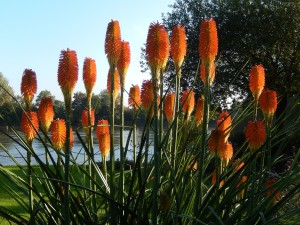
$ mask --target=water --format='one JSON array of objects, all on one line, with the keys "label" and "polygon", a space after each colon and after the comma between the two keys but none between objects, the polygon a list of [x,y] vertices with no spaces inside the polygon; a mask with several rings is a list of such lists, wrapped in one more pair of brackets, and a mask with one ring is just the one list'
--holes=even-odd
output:
[{"label": "water", "polygon": [[[14,161],[13,161],[3,149],[7,149],[12,156],[17,160],[19,164],[24,165],[26,164],[25,158],[26,160],[27,151],[14,140],[19,141],[18,137],[11,131],[9,129],[7,132],[9,137],[0,132],[0,165],[15,165]],[[72,150],[72,154],[71,158],[81,165],[84,161],[84,150],[77,136],[74,131],[74,145]],[[33,142],[33,148],[36,154],[45,162],[45,149],[43,145],[37,137]],[[118,128],[115,129],[114,142],[115,158],[117,161],[120,157],[120,133]],[[93,132],[94,140],[95,161],[100,162],[102,158],[99,150],[98,143],[96,136],[95,131]],[[126,157],[129,161],[133,159],[133,145],[132,134],[131,137]],[[137,129],[137,151],[140,144],[141,137],[142,133],[142,129]],[[124,145],[126,145],[127,139],[129,134],[129,130],[125,128],[124,133]],[[58,155],[51,147],[49,149],[55,161]],[[85,134],[82,130],[79,133],[82,139],[85,140]],[[150,141],[153,141],[153,134],[150,134]],[[33,157],[32,164],[38,164]],[[152,154],[153,148],[150,148],[150,154]],[[20,132],[17,133],[23,137],[23,134]],[[43,137],[43,134],[40,135]]]}]

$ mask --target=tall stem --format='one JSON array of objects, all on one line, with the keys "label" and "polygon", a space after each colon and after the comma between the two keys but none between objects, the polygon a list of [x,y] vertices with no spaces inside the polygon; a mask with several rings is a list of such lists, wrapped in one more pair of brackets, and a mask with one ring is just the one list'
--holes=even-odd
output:
[{"label": "tall stem", "polygon": [[134,113],[133,112],[134,116],[133,131],[133,160],[135,166],[136,160],[136,131],[137,131],[135,118],[136,110],[134,105],[133,109]]},{"label": "tall stem", "polygon": [[163,132],[163,105],[162,101],[163,95],[163,69],[161,69],[160,74],[160,97],[161,101],[160,99],[159,110],[159,141],[162,140]]},{"label": "tall stem", "polygon": [[120,75],[121,89],[120,110],[121,108],[121,118],[120,137],[120,173],[119,192],[119,201],[122,205],[124,202],[124,194],[123,196],[124,190],[124,169],[125,159],[124,140],[124,87],[125,83],[124,80],[124,76]]},{"label": "tall stem", "polygon": [[[32,186],[33,186],[32,180],[32,176],[31,159],[31,155],[30,151],[27,151],[27,169],[28,185],[29,185],[28,188],[29,207],[30,213],[30,220],[33,221],[34,221],[33,207],[34,207],[33,196]],[[32,141],[30,140],[28,140],[28,145],[29,143],[30,148],[32,148]]]}]

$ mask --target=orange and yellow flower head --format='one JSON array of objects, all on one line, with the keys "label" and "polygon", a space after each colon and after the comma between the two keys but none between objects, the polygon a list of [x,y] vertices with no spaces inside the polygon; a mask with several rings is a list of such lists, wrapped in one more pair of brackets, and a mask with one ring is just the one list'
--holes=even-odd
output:
[{"label": "orange and yellow flower head", "polygon": [[[86,132],[86,136],[89,132],[89,130],[88,126],[89,128],[88,114],[88,110],[86,109],[82,111],[82,117],[81,115],[82,125],[84,129],[85,134]],[[94,126],[95,118],[95,112],[92,108],[91,113],[91,122],[90,126]]]},{"label": "orange and yellow flower head", "polygon": [[174,62],[176,71],[178,71],[181,67],[183,62],[186,55],[187,47],[186,39],[186,35],[184,27],[180,25],[176,25],[178,26],[173,27],[172,31],[171,42],[171,48],[170,53],[171,51],[171,56]]},{"label": "orange and yellow flower head", "polygon": [[120,55],[121,49],[121,33],[120,28],[119,21],[110,20],[112,21],[108,23],[106,34],[105,43],[105,53],[107,57],[110,66],[111,68],[114,64],[116,66]]},{"label": "orange and yellow flower head", "polygon": [[27,141],[32,141],[35,137],[39,128],[39,124],[38,117],[36,112],[24,112],[22,113],[21,122],[21,130],[25,135]]},{"label": "orange and yellow flower head", "polygon": [[225,112],[220,113],[219,118],[217,121],[218,130],[223,131],[225,136],[226,142],[229,136],[232,122],[232,120],[230,115],[227,111],[223,111]]},{"label": "orange and yellow flower head", "polygon": [[148,32],[146,44],[146,57],[148,61],[152,73],[153,79],[158,79],[161,70],[165,68],[169,56],[170,46],[169,41],[168,34],[166,30],[163,25],[157,22],[158,23],[151,23],[149,27]]},{"label": "orange and yellow flower head", "polygon": [[170,93],[166,95],[165,100],[165,105],[164,109],[167,120],[169,124],[170,125],[172,121],[173,117],[174,106],[175,100],[175,93]]},{"label": "orange and yellow flower head", "polygon": [[251,68],[250,72],[249,87],[256,102],[259,98],[264,88],[265,84],[265,76],[264,67],[261,65],[256,65]]},{"label": "orange and yellow flower head", "polygon": [[194,92],[191,90],[188,89],[184,91],[183,90],[181,99],[182,107],[182,108],[185,114],[185,119],[188,121],[191,114],[194,109],[195,101]]},{"label": "orange and yellow flower head", "polygon": [[154,95],[152,81],[150,80],[144,80],[142,84],[141,91],[141,102],[142,106],[146,112],[148,112],[152,106],[154,99]]},{"label": "orange and yellow flower head", "polygon": [[[113,93],[114,102],[119,94],[120,90],[120,79],[119,74],[117,69],[115,69],[114,72],[114,87],[112,95]],[[111,74],[109,69],[108,73],[107,82],[107,89],[109,96],[111,93]]]},{"label": "orange and yellow flower head", "polygon": [[21,84],[21,93],[24,99],[27,109],[28,110],[30,110],[30,106],[33,98],[35,94],[37,91],[37,83],[36,74],[33,70],[29,69],[25,69],[23,73]]},{"label": "orange and yellow flower head", "polygon": [[129,42],[123,41],[121,43],[121,49],[119,58],[117,64],[117,68],[119,73],[121,84],[124,88],[125,84],[125,81],[127,72],[131,59],[130,47]]},{"label": "orange and yellow flower head", "polygon": [[103,120],[99,120],[98,119],[96,132],[97,136],[98,136],[105,133],[109,133],[110,132],[109,129],[109,124],[108,120],[104,120],[102,119]]},{"label": "orange and yellow flower head", "polygon": [[62,50],[60,56],[58,70],[58,82],[60,86],[63,93],[64,97],[70,99],[78,79],[78,64],[77,55],[75,51],[68,49],[66,50]]},{"label": "orange and yellow flower head", "polygon": [[212,130],[209,138],[208,145],[210,152],[213,155],[218,154],[216,155],[220,156],[219,153],[224,152],[226,151],[227,147],[227,142],[225,141],[225,137],[224,132],[221,131],[217,129],[213,130]]},{"label": "orange and yellow flower head", "polygon": [[41,99],[38,111],[38,116],[40,121],[41,127],[43,130],[43,131],[47,133],[54,118],[54,111],[52,99],[51,97],[45,97]]},{"label": "orange and yellow flower head", "polygon": [[57,119],[52,122],[50,130],[51,130],[51,139],[53,147],[57,150],[62,150],[65,148],[66,138],[66,125],[65,120],[61,119]]},{"label": "orange and yellow flower head", "polygon": [[259,100],[259,104],[260,108],[264,115],[266,121],[271,122],[272,122],[273,117],[275,112],[277,108],[277,96],[275,91],[271,90],[265,88],[261,94]]},{"label": "orange and yellow flower head", "polygon": [[195,117],[196,125],[199,126],[201,125],[203,121],[204,111],[204,99],[203,97],[199,97],[197,100],[195,111]]},{"label": "orange and yellow flower head", "polygon": [[[216,63],[212,62],[209,76],[209,85],[212,85],[213,81],[214,83],[215,77],[215,64]],[[202,63],[200,67],[200,71],[201,79],[205,87],[206,85],[206,80],[205,65]]]},{"label": "orange and yellow flower head", "polygon": [[256,121],[249,121],[246,128],[246,140],[248,143],[249,148],[251,151],[255,151],[257,150],[265,143],[266,139],[266,127],[262,120],[258,120]]},{"label": "orange and yellow flower head", "polygon": [[84,60],[83,71],[83,80],[85,87],[88,98],[89,96],[90,98],[95,84],[96,82],[97,74],[96,63],[94,59],[89,58],[85,58]]},{"label": "orange and yellow flower head", "polygon": [[105,158],[107,157],[110,150],[110,141],[109,124],[107,120],[100,120],[97,122],[97,126],[96,133],[99,144],[99,149],[103,157]]},{"label": "orange and yellow flower head", "polygon": [[132,86],[129,91],[128,105],[134,108],[136,108],[140,106],[141,104],[141,93],[140,89],[138,85],[132,85]]}]

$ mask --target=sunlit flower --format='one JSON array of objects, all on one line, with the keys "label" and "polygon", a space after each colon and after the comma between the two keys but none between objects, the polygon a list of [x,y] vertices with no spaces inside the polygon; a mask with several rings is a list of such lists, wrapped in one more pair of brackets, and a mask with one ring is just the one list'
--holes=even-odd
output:
[{"label": "sunlit flower", "polygon": [[277,179],[275,178],[269,178],[265,184],[265,188],[268,189],[269,187],[269,190],[265,193],[265,197],[267,197],[271,195],[275,192],[276,191],[276,193],[275,194],[271,200],[270,204],[273,205],[278,201],[279,201],[281,197],[281,194],[278,190],[277,192],[276,189],[277,188],[271,185],[274,185],[277,181]]},{"label": "sunlit flower", "polygon": [[121,33],[119,23],[118,21],[110,20],[112,21],[108,23],[106,34],[105,43],[105,53],[107,56],[108,61],[110,66],[115,65],[116,65],[120,55],[121,49]]},{"label": "sunlit flower", "polygon": [[61,150],[65,148],[64,147],[66,140],[66,127],[65,120],[61,119],[56,119],[58,120],[54,120],[51,125],[51,139],[53,147],[57,150]]},{"label": "sunlit flower", "polygon": [[[216,63],[212,62],[209,76],[209,85],[213,85],[212,84],[215,79],[215,64]],[[205,66],[202,62],[200,68],[200,73],[202,81],[204,85],[205,87],[206,85],[206,79]]]},{"label": "sunlit flower", "polygon": [[249,148],[251,151],[255,151],[257,150],[265,143],[266,139],[266,129],[265,124],[260,120],[256,120],[258,121],[249,121],[246,128],[246,140],[248,143]]},{"label": "sunlit flower", "polygon": [[186,35],[184,27],[180,25],[176,25],[178,26],[173,27],[172,31],[171,42],[171,50],[170,50],[172,58],[174,62],[176,70],[177,72],[181,67],[183,62],[186,55],[187,44],[186,43]]},{"label": "sunlit flower", "polygon": [[129,42],[122,41],[121,44],[121,49],[119,58],[117,64],[117,68],[119,73],[121,84],[124,88],[125,84],[125,80],[128,68],[131,60],[130,47]]},{"label": "sunlit flower", "polygon": [[142,84],[141,91],[141,103],[144,110],[148,112],[152,106],[153,100],[154,102],[154,97],[152,81],[150,80],[144,80]]},{"label": "sunlit flower", "polygon": [[231,125],[232,122],[230,114],[228,112],[224,111],[225,112],[220,113],[219,118],[217,121],[218,130],[223,131],[225,136],[225,137],[226,142],[228,138],[230,133]]},{"label": "sunlit flower", "polygon": [[[74,143],[74,135],[72,129],[72,127],[70,127],[70,150],[72,150]],[[63,148],[64,151],[66,151],[66,142]]]},{"label": "sunlit flower", "polygon": [[272,119],[277,108],[277,96],[275,91],[267,89],[264,89],[260,96],[259,101],[260,108],[262,111],[264,115],[266,121],[271,122],[272,122]]},{"label": "sunlit flower", "polygon": [[212,19],[206,19],[202,21],[200,29],[199,48],[199,54],[201,59],[204,64],[210,63],[214,61],[216,56],[218,52],[218,40],[217,29],[215,21]]},{"label": "sunlit flower", "polygon": [[70,98],[72,94],[78,79],[78,66],[77,55],[75,51],[68,49],[66,50],[62,50],[60,56],[58,70],[58,82],[65,97]]},{"label": "sunlit flower", "polygon": [[[212,184],[215,185],[216,183],[216,169],[214,169],[212,176]],[[224,180],[221,180],[219,184],[219,185],[221,188],[224,184]]]},{"label": "sunlit flower", "polygon": [[50,97],[45,97],[40,100],[40,103],[38,111],[38,115],[41,125],[41,127],[45,133],[47,133],[53,120],[54,116],[54,111],[53,107],[52,98]]},{"label": "sunlit flower", "polygon": [[170,93],[166,95],[165,100],[165,105],[164,109],[167,120],[169,124],[171,124],[173,117],[174,106],[175,100],[175,93]]},{"label": "sunlit flower", "polygon": [[97,124],[97,126],[96,133],[99,144],[99,148],[103,157],[107,157],[108,154],[110,150],[110,136],[109,129],[108,125],[109,125],[107,120],[99,120]]},{"label": "sunlit flower", "polygon": [[[114,86],[113,95],[114,101],[115,101],[120,91],[120,79],[119,74],[117,69],[115,69],[114,74]],[[107,84],[107,89],[109,96],[111,93],[111,77],[110,70],[108,71]]]},{"label": "sunlit flower", "polygon": [[227,166],[230,159],[232,158],[233,154],[233,147],[231,143],[230,142],[226,142],[226,148],[221,148],[217,153],[220,158],[225,162],[225,166]]},{"label": "sunlit flower", "polygon": [[130,88],[129,92],[128,105],[134,108],[136,108],[140,106],[141,104],[141,94],[140,89],[138,85],[134,85]]},{"label": "sunlit flower", "polygon": [[160,70],[165,68],[169,54],[169,47],[170,49],[169,42],[168,34],[167,32],[163,25],[157,22],[158,23],[151,23],[149,27],[146,44],[146,56],[149,63],[153,78],[158,79],[159,73],[160,75]]},{"label": "sunlit flower", "polygon": [[37,90],[37,85],[36,74],[33,70],[29,69],[25,69],[23,73],[21,84],[21,93],[23,97],[27,108],[26,110],[30,110],[30,106],[33,98]]},{"label": "sunlit flower", "polygon": [[98,119],[96,132],[97,136],[98,136],[102,134],[108,133],[110,132],[109,129],[109,124],[108,120],[99,120]]},{"label": "sunlit flower", "polygon": [[185,119],[188,121],[191,113],[194,109],[195,101],[194,92],[192,90],[186,89],[188,90],[183,91],[181,99],[182,107],[183,110],[185,114]]},{"label": "sunlit flower", "polygon": [[32,141],[35,137],[37,133],[36,131],[38,131],[39,127],[38,117],[36,112],[24,112],[22,113],[21,122],[21,131],[24,133],[27,140],[28,141]]},{"label": "sunlit flower", "polygon": [[221,131],[216,129],[217,130],[212,130],[210,136],[208,143],[208,146],[211,154],[215,155],[216,153],[219,157],[219,155],[221,152],[226,152],[227,148],[227,144],[225,140],[225,137],[224,132]]},{"label": "sunlit flower", "polygon": [[198,98],[196,105],[195,112],[195,117],[196,125],[199,126],[201,125],[203,121],[204,111],[204,101],[203,97],[199,97],[201,98]]},{"label": "sunlit flower", "polygon": [[255,100],[258,101],[259,98],[261,93],[264,88],[265,82],[265,78],[264,67],[261,65],[256,65],[258,66],[253,66],[250,71],[250,75],[249,84],[250,90]]},{"label": "sunlit flower", "polygon": [[88,97],[92,95],[91,94],[93,90],[94,86],[96,82],[97,72],[96,67],[96,63],[94,59],[89,58],[85,58],[83,68],[83,81],[85,86],[86,92]]},{"label": "sunlit flower", "polygon": [[[88,115],[88,110],[86,109],[82,111],[82,117],[81,115],[82,125],[86,134],[86,136],[89,132],[89,130],[88,126],[89,128]],[[92,108],[91,113],[91,122],[90,126],[94,126],[95,116],[94,110]]]}]

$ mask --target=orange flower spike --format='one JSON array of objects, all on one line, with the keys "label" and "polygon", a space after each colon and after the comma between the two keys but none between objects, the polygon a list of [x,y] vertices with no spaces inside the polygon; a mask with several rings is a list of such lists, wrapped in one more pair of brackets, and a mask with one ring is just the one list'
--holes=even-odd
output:
[{"label": "orange flower spike", "polygon": [[175,93],[168,93],[170,94],[166,95],[165,100],[165,105],[164,109],[167,120],[169,124],[170,125],[172,121],[173,117],[173,113],[175,100]]},{"label": "orange flower spike", "polygon": [[129,92],[128,105],[134,108],[136,108],[140,106],[141,104],[141,94],[140,89],[138,85],[134,85],[130,88]]},{"label": "orange flower spike", "polygon": [[200,57],[204,64],[206,64],[209,62],[213,62],[218,52],[218,40],[217,29],[215,21],[212,19],[206,19],[202,21],[200,29],[199,48],[199,53]]},{"label": "orange flower spike", "polygon": [[230,142],[226,142],[226,148],[222,148],[218,149],[218,152],[217,153],[220,158],[225,162],[225,166],[227,166],[229,162],[229,161],[233,156],[233,148],[231,143]]},{"label": "orange flower spike", "polygon": [[102,156],[106,158],[108,156],[110,149],[110,135],[109,133],[105,133],[98,136],[96,137],[98,137],[99,147],[99,148],[101,152]]},{"label": "orange flower spike", "polygon": [[[120,91],[120,79],[119,74],[117,69],[115,69],[114,74],[114,84],[113,97],[115,101]],[[107,89],[109,96],[111,93],[111,76],[110,71],[108,71],[107,85]]]},{"label": "orange flower spike", "polygon": [[246,128],[246,140],[248,143],[249,148],[251,151],[255,151],[257,150],[265,143],[266,139],[266,127],[264,123],[260,120],[256,120],[258,121],[249,121]]},{"label": "orange flower spike", "polygon": [[255,101],[259,101],[258,100],[264,88],[265,82],[265,76],[264,67],[261,65],[256,65],[258,66],[253,66],[250,71],[249,86]]},{"label": "orange flower spike", "polygon": [[121,47],[120,56],[117,63],[117,67],[120,77],[120,79],[122,87],[126,86],[125,85],[125,80],[128,68],[131,60],[130,47],[129,42],[122,41],[121,43]]},{"label": "orange flower spike", "polygon": [[98,120],[97,125],[96,133],[97,137],[101,135],[102,134],[109,133],[109,125],[108,120]]},{"label": "orange flower spike", "polygon": [[[266,183],[265,186],[266,190],[268,187],[269,189],[265,194],[266,198],[267,197],[274,193],[275,189],[274,187],[269,188],[271,187],[269,186],[271,186],[278,181],[277,180],[276,178],[269,178]],[[276,201],[280,200],[281,196],[281,193],[278,191],[277,191],[271,201],[270,204],[273,205],[277,202]]]},{"label": "orange flower spike", "polygon": [[106,34],[105,43],[105,53],[107,56],[108,61],[110,66],[112,67],[114,65],[116,66],[120,55],[121,49],[121,33],[119,23],[118,21],[110,20],[112,21],[108,23]]},{"label": "orange flower spike", "polygon": [[201,125],[203,121],[204,111],[204,101],[203,97],[199,97],[201,98],[198,98],[195,110],[195,115],[196,125],[199,126]]},{"label": "orange flower spike", "polygon": [[[209,77],[210,85],[212,85],[212,84],[215,79],[215,64],[213,61],[212,63]],[[200,71],[201,78],[204,85],[205,87],[206,83],[206,79],[205,66],[202,62],[201,64]]]},{"label": "orange flower spike", "polygon": [[[36,131],[38,131],[39,127],[38,117],[36,112],[24,112],[22,113],[21,122],[21,130],[25,135],[26,139],[31,142],[35,137],[37,133]],[[27,117],[28,115],[28,119]]]},{"label": "orange flower spike", "polygon": [[33,70],[29,69],[25,69],[23,73],[21,84],[21,93],[24,98],[24,100],[28,110],[30,109],[30,105],[34,96],[37,91],[37,85],[36,74]]},{"label": "orange flower spike", "polygon": [[89,96],[90,98],[95,84],[96,82],[97,72],[96,67],[96,63],[94,59],[89,58],[85,58],[83,68],[83,80],[85,87],[88,98]]},{"label": "orange flower spike", "polygon": [[145,111],[149,111],[151,107],[154,100],[154,96],[153,89],[152,81],[150,80],[144,80],[142,84],[141,91],[141,103]]},{"label": "orange flower spike", "polygon": [[75,51],[68,49],[66,50],[62,50],[61,53],[59,61],[58,74],[58,82],[60,86],[64,96],[70,98],[77,82],[78,78],[78,66],[77,55]]},{"label": "orange flower spike", "polygon": [[[86,109],[82,111],[82,117],[81,115],[82,125],[86,134],[88,134],[89,131],[88,126],[89,126],[88,119],[88,110]],[[91,110],[91,126],[94,126],[95,116],[94,110]]]},{"label": "orange flower spike", "polygon": [[169,55],[170,48],[169,43],[168,33],[167,32],[163,25],[159,23],[151,23],[149,27],[146,44],[146,56],[149,63],[152,74],[154,76],[153,79],[156,78],[157,80],[160,73],[160,70],[165,68]]},{"label": "orange flower spike", "polygon": [[186,89],[188,90],[183,91],[181,99],[182,107],[183,110],[185,114],[185,119],[188,120],[189,120],[190,115],[194,108],[195,102],[194,92],[192,90]]},{"label": "orange flower spike", "polygon": [[219,118],[217,121],[218,130],[222,131],[223,132],[224,132],[226,142],[229,136],[232,122],[232,121],[231,117],[229,113],[225,111],[225,112],[220,113]]},{"label": "orange flower spike", "polygon": [[50,97],[45,97],[41,99],[38,112],[38,116],[41,124],[41,127],[45,133],[48,133],[52,120],[53,122],[54,115],[54,111],[53,107],[52,98]]},{"label": "orange flower spike", "polygon": [[64,147],[66,140],[66,127],[65,120],[61,119],[57,119],[52,122],[50,130],[51,130],[51,138],[53,147],[57,150],[61,150],[65,148]]},{"label": "orange flower spike", "polygon": [[172,58],[174,62],[176,70],[177,72],[181,67],[183,62],[186,55],[187,48],[186,39],[186,35],[184,27],[180,25],[176,25],[172,30],[171,45],[171,50],[170,50]]},{"label": "orange flower spike", "polygon": [[275,112],[277,108],[277,96],[275,91],[267,89],[264,89],[260,96],[259,100],[259,104],[262,111],[264,115],[266,121],[271,122]]},{"label": "orange flower spike", "polygon": [[208,143],[208,146],[211,154],[215,155],[217,152],[218,156],[220,152],[225,152],[227,148],[227,144],[225,140],[225,137],[223,132],[219,130],[212,130],[211,133]]}]

